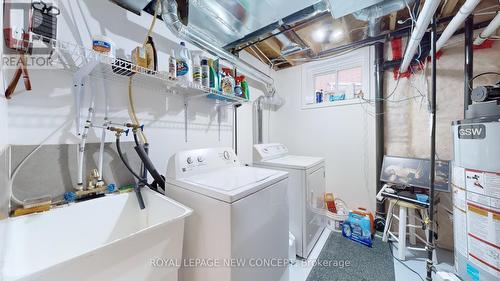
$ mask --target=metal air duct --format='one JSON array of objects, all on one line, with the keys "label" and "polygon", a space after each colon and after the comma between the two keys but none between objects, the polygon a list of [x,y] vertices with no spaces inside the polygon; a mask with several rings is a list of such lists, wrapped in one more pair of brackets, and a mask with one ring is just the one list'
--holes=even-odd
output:
[{"label": "metal air duct", "polygon": [[355,18],[359,20],[368,22],[368,36],[371,37],[377,36],[380,32],[381,17],[385,16],[393,12],[400,10],[413,3],[415,0],[387,0],[382,2],[357,11],[352,14]]},{"label": "metal air duct", "polygon": [[211,54],[231,63],[241,72],[249,76],[266,85],[267,88],[273,88],[274,80],[268,75],[246,62],[231,54],[215,44],[203,34],[203,32],[192,27],[183,25],[178,16],[177,4],[176,0],[162,0],[161,3],[162,7],[161,12],[161,16],[167,27],[175,35],[206,51]]}]

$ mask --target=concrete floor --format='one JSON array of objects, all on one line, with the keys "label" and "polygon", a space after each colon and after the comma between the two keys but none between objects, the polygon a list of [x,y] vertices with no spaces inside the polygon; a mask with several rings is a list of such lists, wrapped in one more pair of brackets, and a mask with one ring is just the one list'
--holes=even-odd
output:
[{"label": "concrete floor", "polygon": [[[289,267],[289,281],[306,281],[307,278],[312,269],[311,261],[317,259],[331,232],[327,227],[321,236],[312,251],[309,258],[309,262],[298,260],[296,264]],[[415,271],[425,280],[426,272],[425,260],[426,254],[425,252],[421,252],[409,251],[407,258],[403,263]],[[452,252],[440,249],[438,249],[436,253],[437,264],[436,267],[440,270],[449,271],[453,271],[453,256]],[[394,266],[396,281],[419,280],[421,279],[413,272],[407,268],[400,262],[394,258]],[[397,249],[394,247],[392,252],[396,253]]]}]

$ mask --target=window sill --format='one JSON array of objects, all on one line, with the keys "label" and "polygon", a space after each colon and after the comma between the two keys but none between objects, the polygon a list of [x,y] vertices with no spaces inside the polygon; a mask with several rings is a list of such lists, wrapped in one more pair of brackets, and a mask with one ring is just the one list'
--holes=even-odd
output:
[{"label": "window sill", "polygon": [[330,102],[329,101],[320,103],[308,104],[302,105],[301,109],[305,110],[308,109],[314,109],[326,107],[331,107],[342,106],[358,104],[364,102],[358,99],[348,99],[350,100],[346,100]]}]

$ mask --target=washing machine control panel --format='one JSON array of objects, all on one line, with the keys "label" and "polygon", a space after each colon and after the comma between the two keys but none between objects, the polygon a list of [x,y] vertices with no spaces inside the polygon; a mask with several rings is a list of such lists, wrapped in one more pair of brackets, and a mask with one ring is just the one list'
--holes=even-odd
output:
[{"label": "washing machine control panel", "polygon": [[278,143],[271,143],[267,144],[258,144],[254,145],[254,161],[263,161],[272,159],[280,157],[282,157],[288,154],[288,149],[285,145]]},{"label": "washing machine control panel", "polygon": [[220,168],[234,166],[240,166],[241,164],[232,148],[212,148],[208,149],[201,149],[185,151],[181,151],[172,156],[169,160],[167,171],[167,176],[174,179],[176,178],[180,178],[199,173],[201,173]]}]

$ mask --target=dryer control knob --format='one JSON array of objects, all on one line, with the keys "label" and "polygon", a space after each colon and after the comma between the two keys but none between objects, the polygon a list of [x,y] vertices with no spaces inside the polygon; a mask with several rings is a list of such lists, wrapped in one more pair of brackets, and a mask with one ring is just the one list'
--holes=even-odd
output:
[{"label": "dryer control knob", "polygon": [[202,161],[203,163],[205,159],[201,156],[198,156],[197,159],[197,161],[201,163]]},{"label": "dryer control knob", "polygon": [[229,160],[230,158],[230,153],[228,151],[224,151],[223,155],[224,157],[224,159]]},{"label": "dryer control knob", "polygon": [[190,157],[189,156],[186,160],[188,164],[192,164],[193,163],[193,159]]}]

